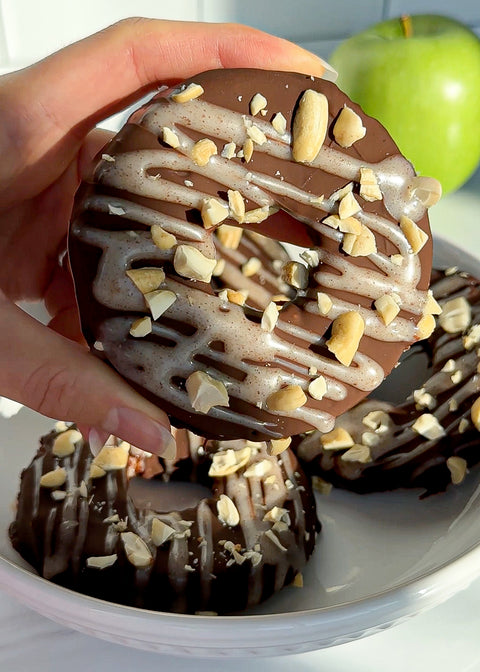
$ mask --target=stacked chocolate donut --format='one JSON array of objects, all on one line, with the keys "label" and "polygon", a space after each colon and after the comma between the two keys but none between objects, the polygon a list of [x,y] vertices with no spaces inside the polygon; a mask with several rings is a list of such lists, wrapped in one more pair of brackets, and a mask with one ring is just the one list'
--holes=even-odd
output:
[{"label": "stacked chocolate donut", "polygon": [[[437,181],[418,176],[384,129],[329,82],[302,75],[249,70],[204,72],[173,90],[162,92],[136,114],[105,149],[79,192],[72,219],[69,250],[84,335],[93,352],[113,367],[144,395],[166,410],[176,428],[178,456],[171,464],[112,439],[95,459],[75,428],[62,427],[43,439],[41,449],[22,478],[17,517],[10,530],[14,545],[43,576],[89,594],[148,608],[193,612],[231,612],[257,604],[297,576],[313,550],[317,525],[311,487],[289,447],[293,436],[307,436],[298,449],[305,456],[305,445],[332,431],[336,417],[349,410],[383,381],[406,348],[433,333],[438,305],[429,291],[432,246],[426,210],[441,195]],[[208,485],[212,493],[184,511],[135,502],[131,495],[140,477],[174,481],[176,477]],[[292,245],[303,249],[292,259]],[[315,456],[315,470],[325,468]]]}]

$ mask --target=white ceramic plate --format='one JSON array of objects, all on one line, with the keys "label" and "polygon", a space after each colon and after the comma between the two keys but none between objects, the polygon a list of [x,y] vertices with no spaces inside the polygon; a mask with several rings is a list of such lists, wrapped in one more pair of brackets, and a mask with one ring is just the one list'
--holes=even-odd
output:
[{"label": "white ceramic plate", "polygon": [[[419,491],[402,491],[361,496],[337,490],[327,497],[318,496],[318,512],[324,527],[314,555],[304,573],[304,589],[289,587],[257,609],[241,616],[223,617],[191,616],[151,612],[107,603],[61,588],[38,577],[12,549],[8,539],[8,527],[12,517],[20,470],[32,459],[40,436],[51,428],[52,422],[24,408],[17,416],[0,421],[0,587],[40,613],[62,624],[98,637],[143,649],[181,655],[221,657],[291,654],[335,645],[374,633],[438,604],[469,585],[480,573],[480,471],[474,469],[460,487],[451,487],[447,493],[419,501]],[[479,272],[479,263],[461,251],[436,240],[436,260]]]}]

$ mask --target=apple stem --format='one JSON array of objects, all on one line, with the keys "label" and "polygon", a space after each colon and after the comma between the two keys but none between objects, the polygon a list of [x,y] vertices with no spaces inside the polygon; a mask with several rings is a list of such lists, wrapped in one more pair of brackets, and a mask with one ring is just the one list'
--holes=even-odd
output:
[{"label": "apple stem", "polygon": [[411,16],[409,15],[403,14],[400,18],[401,25],[404,37],[408,39],[412,37],[413,33],[413,29]]}]

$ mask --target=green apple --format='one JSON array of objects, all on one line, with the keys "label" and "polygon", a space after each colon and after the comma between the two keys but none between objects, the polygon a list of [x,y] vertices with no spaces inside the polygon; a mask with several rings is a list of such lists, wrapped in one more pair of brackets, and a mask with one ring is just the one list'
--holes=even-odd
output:
[{"label": "green apple", "polygon": [[333,53],[330,60],[339,73],[337,84],[370,115],[380,120],[390,133],[402,152],[413,164],[418,173],[435,177],[441,182],[444,193],[457,188],[466,181],[476,168],[480,159],[480,39],[465,26],[447,17],[432,15],[419,15],[391,20],[375,25],[343,42]]}]

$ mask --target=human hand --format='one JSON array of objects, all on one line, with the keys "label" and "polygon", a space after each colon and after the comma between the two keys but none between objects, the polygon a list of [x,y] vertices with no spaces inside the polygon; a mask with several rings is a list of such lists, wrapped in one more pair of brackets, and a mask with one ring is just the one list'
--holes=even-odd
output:
[{"label": "human hand", "polygon": [[[0,260],[0,393],[51,417],[75,421],[88,434],[91,444],[100,444],[111,433],[145,450],[161,454],[174,448],[166,414],[144,399],[104,363],[89,354],[81,336],[71,276],[65,261],[66,235],[75,192],[90,161],[108,139],[105,132],[94,128],[97,123],[162,84],[173,84],[197,72],[218,67],[260,67],[265,69],[294,70],[321,77],[326,67],[320,59],[290,43],[243,26],[128,19],[75,44],[26,69],[0,77]],[[52,319],[48,329],[16,307],[15,301],[43,299]]]}]

